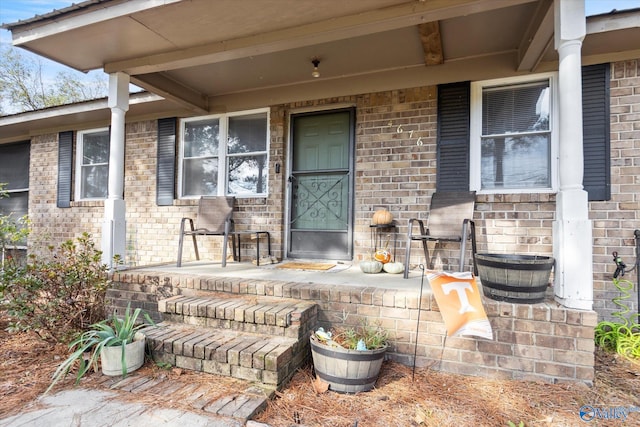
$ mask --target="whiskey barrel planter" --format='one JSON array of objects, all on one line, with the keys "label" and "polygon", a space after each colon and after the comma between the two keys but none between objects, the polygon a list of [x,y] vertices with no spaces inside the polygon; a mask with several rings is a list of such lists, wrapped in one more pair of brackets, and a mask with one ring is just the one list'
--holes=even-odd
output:
[{"label": "whiskey barrel planter", "polygon": [[314,368],[317,376],[329,384],[331,390],[344,393],[354,393],[371,390],[374,386],[379,374],[387,347],[388,346],[373,350],[352,350],[339,347],[330,347],[320,342],[312,335],[310,341]]},{"label": "whiskey barrel planter", "polygon": [[485,296],[495,300],[517,303],[538,303],[544,300],[551,270],[555,260],[551,257],[531,255],[485,254],[480,253],[475,255],[479,275]]}]

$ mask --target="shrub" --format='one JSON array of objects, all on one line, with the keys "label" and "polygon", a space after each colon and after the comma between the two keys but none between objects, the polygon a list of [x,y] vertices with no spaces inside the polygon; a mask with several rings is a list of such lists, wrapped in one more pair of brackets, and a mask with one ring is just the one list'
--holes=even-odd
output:
[{"label": "shrub", "polygon": [[11,316],[10,329],[23,331],[32,330],[45,340],[66,341],[80,331],[105,317],[104,300],[108,283],[107,266],[101,263],[102,252],[97,250],[89,234],[85,233],[75,240],[69,240],[63,243],[57,248],[49,247],[48,252],[41,255],[30,254],[25,265],[10,262],[0,274],[0,287],[4,294],[0,306]]}]

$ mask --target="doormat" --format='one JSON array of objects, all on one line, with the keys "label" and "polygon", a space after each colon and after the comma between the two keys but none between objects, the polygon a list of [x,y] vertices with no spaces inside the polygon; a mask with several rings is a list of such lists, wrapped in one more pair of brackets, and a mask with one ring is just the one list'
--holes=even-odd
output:
[{"label": "doormat", "polygon": [[328,270],[334,267],[336,264],[326,263],[300,262],[289,262],[287,263],[278,265],[276,268],[285,269],[290,269],[313,270],[322,270],[320,271]]}]

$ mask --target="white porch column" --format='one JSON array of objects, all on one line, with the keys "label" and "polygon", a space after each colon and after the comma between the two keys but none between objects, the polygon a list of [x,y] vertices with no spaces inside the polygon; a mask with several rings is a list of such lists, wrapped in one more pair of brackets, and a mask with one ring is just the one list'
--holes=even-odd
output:
[{"label": "white porch column", "polygon": [[129,108],[129,77],[126,73],[119,73],[109,74],[109,88],[108,105],[111,110],[110,151],[109,162],[108,195],[105,201],[105,208],[102,232],[102,262],[109,266],[110,270],[114,269],[114,256],[119,255],[124,262],[125,258],[126,238],[126,225],[125,218],[126,208],[123,196],[124,184],[125,138],[125,115]]},{"label": "white porch column", "polygon": [[592,235],[592,226],[588,216],[588,197],[582,186],[583,172],[583,150],[581,72],[581,47],[586,31],[584,0],[555,0],[555,47],[559,54],[559,191],[557,195],[556,216],[553,226],[554,256],[556,262],[554,291],[556,300],[566,307],[580,309],[592,309],[593,300]]}]

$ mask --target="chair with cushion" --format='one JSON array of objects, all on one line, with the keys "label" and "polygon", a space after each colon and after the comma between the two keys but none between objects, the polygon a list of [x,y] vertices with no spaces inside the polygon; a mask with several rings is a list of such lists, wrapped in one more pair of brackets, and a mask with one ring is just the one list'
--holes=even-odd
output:
[{"label": "chair with cushion", "polygon": [[[200,260],[197,244],[196,236],[223,236],[222,257],[222,267],[226,267],[227,249],[229,237],[233,237],[234,228],[233,217],[234,197],[215,196],[202,196],[199,201],[198,209],[195,227],[193,219],[186,217],[181,219],[179,244],[177,262],[177,266],[181,267],[182,262],[183,242],[185,236],[191,236],[193,241],[196,260]],[[187,223],[189,223],[189,228],[185,228]]]},{"label": "chair with cushion", "polygon": [[467,240],[471,237],[472,245],[473,269],[477,276],[477,269],[475,261],[476,243],[475,222],[472,220],[475,206],[475,191],[466,191],[464,192],[437,192],[432,195],[428,219],[426,228],[423,220],[416,218],[409,219],[404,274],[404,279],[408,278],[409,265],[411,253],[411,246],[413,241],[421,241],[427,267],[429,263],[429,255],[428,242],[432,241],[439,242],[460,242],[459,271],[463,271],[465,258]]}]

